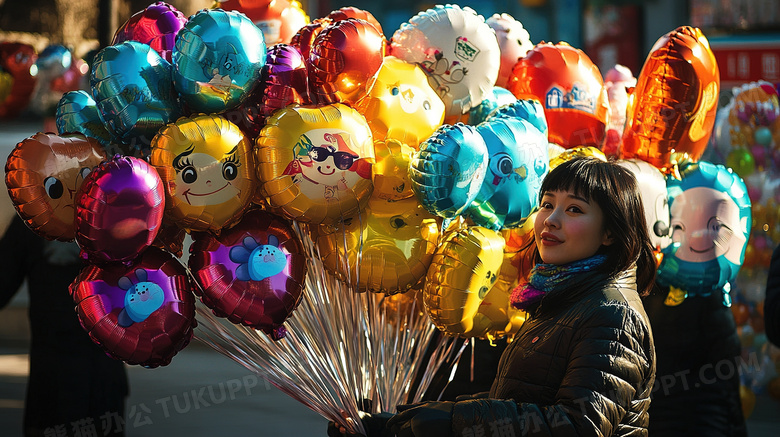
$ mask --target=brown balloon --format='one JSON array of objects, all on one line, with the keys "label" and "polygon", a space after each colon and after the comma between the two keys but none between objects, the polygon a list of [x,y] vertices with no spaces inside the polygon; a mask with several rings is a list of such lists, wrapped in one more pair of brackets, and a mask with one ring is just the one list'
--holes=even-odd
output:
[{"label": "brown balloon", "polygon": [[707,39],[700,29],[688,26],[681,26],[661,37],[652,48],[637,79],[637,85],[629,99],[626,126],[624,131],[622,153],[624,159],[636,158],[647,162],[663,170],[675,161],[679,161],[686,158],[691,161],[697,161],[705,150],[715,121],[720,83],[718,66]]},{"label": "brown balloon", "polygon": [[97,140],[78,134],[66,134],[61,136],[49,133],[39,133],[18,143],[7,159],[5,170],[6,175],[5,179],[10,197],[19,215],[32,230],[48,240],[72,241],[75,237],[75,209],[74,198],[85,178],[100,162],[106,159],[105,153]]}]

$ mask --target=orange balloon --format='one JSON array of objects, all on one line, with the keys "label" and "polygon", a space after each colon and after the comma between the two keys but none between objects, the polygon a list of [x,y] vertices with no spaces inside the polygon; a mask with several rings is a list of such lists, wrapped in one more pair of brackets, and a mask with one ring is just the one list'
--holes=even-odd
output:
[{"label": "orange balloon", "polygon": [[608,98],[601,74],[598,68],[584,52],[564,42],[556,44],[546,43],[538,44],[516,63],[507,84],[507,89],[519,99],[536,99],[542,103],[547,121],[549,141],[568,149],[577,146],[588,146],[601,147],[605,139],[609,112]]},{"label": "orange balloon", "polygon": [[328,14],[326,18],[332,21],[338,21],[345,20],[349,18],[357,18],[366,21],[375,27],[381,35],[383,33],[382,26],[370,12],[352,6],[348,6],[333,11]]},{"label": "orange balloon", "polygon": [[61,136],[50,133],[39,133],[18,143],[7,159],[5,170],[6,174],[5,179],[9,194],[16,210],[20,216],[33,231],[45,238],[51,240],[70,241],[75,238],[75,209],[74,198],[86,176],[107,157],[97,140],[78,134],[66,134]]},{"label": "orange balloon", "polygon": [[372,136],[365,118],[355,110],[342,103],[318,107],[291,105],[275,112],[261,131],[256,141],[255,153],[260,190],[269,206],[290,218],[310,223],[331,225],[355,216],[365,208],[373,189],[371,178],[375,159]]},{"label": "orange balloon", "polygon": [[652,48],[637,79],[637,84],[629,100],[626,125],[623,136],[623,159],[637,158],[652,164],[662,170],[685,158],[691,161],[697,161],[705,150],[715,122],[720,84],[718,66],[707,39],[700,29],[688,26],[681,26],[661,37]]},{"label": "orange balloon", "polygon": [[218,8],[228,11],[233,10],[242,12],[263,32],[266,44],[268,47],[280,43],[288,44],[298,30],[309,23],[309,18],[297,0],[290,1],[286,0],[216,0],[211,9]]},{"label": "orange balloon", "polygon": [[166,196],[165,218],[188,231],[210,231],[217,232],[239,221],[244,211],[249,207],[257,186],[254,161],[250,141],[237,126],[221,116],[200,114],[189,118],[183,118],[162,128],[152,140],[150,162],[157,170],[165,186]]}]

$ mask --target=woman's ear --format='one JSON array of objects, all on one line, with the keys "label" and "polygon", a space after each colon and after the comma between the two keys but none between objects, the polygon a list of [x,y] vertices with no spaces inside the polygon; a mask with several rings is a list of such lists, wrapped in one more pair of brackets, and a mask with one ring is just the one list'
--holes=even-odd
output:
[{"label": "woman's ear", "polygon": [[609,230],[606,230],[603,236],[602,241],[602,245],[606,246],[610,246],[613,242],[614,240],[612,234]]}]

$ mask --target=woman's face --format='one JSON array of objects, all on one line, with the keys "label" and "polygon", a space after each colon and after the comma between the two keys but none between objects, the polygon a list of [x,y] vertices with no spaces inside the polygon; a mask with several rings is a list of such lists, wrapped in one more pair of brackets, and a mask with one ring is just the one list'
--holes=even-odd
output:
[{"label": "woman's face", "polygon": [[550,191],[545,193],[541,201],[534,225],[535,238],[539,253],[544,263],[562,265],[587,258],[595,254],[602,245],[608,245],[612,243],[612,238],[604,229],[604,223],[603,212],[596,202],[580,197],[569,191]]}]

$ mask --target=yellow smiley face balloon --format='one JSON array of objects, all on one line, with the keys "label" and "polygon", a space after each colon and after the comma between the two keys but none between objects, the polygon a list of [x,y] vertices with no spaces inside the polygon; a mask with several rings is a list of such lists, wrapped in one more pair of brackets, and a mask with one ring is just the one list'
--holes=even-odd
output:
[{"label": "yellow smiley face balloon", "polygon": [[[423,290],[423,299],[426,311],[437,328],[448,335],[471,336],[471,332],[475,330],[475,318],[483,301],[498,279],[504,260],[505,241],[500,233],[486,228],[474,226],[457,228],[445,233],[428,270]],[[478,330],[486,328],[477,326]]]},{"label": "yellow smiley face balloon", "polygon": [[376,163],[374,167],[373,178],[374,189],[372,197],[388,200],[399,200],[414,196],[409,177],[409,165],[415,152],[413,148],[395,139],[388,139],[383,141],[376,141],[374,147],[376,158]]},{"label": "yellow smiley face balloon", "polygon": [[163,128],[152,140],[150,162],[157,170],[166,188],[166,218],[188,231],[208,231],[217,232],[237,222],[251,202],[257,187],[254,160],[251,150],[251,143],[237,126],[221,116],[200,114],[191,118],[183,118]]},{"label": "yellow smiley face balloon", "polygon": [[369,82],[366,94],[356,103],[355,108],[365,116],[376,140],[389,138],[396,139],[417,149],[420,143],[431,135],[443,123],[445,111],[444,103],[428,82],[428,75],[416,64],[412,64],[387,55],[378,71]]},{"label": "yellow smiley face balloon", "polygon": [[309,223],[331,225],[355,216],[364,209],[373,190],[372,171],[375,160],[372,135],[365,118],[355,110],[346,105],[338,103],[326,106],[312,107],[292,105],[275,112],[261,131],[256,141],[255,153],[260,190],[269,206],[290,218]]},{"label": "yellow smiley face balloon", "polygon": [[[364,214],[338,229],[327,230],[321,226],[315,239],[328,269],[338,277],[347,278],[358,285],[358,291],[389,294],[404,293],[418,286],[426,274],[436,248],[440,224],[437,217],[427,212],[413,196],[399,201],[389,201],[372,197]],[[349,272],[343,271],[348,266]]]}]

